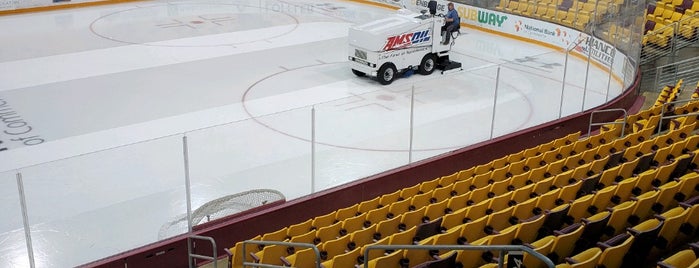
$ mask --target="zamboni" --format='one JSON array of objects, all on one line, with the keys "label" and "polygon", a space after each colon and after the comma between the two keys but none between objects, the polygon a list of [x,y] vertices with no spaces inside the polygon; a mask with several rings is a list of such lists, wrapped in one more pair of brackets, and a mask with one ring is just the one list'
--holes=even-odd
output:
[{"label": "zamboni", "polygon": [[450,43],[444,44],[440,40],[444,37],[441,32],[441,28],[445,23],[445,17],[436,15],[436,5],[430,5],[429,15],[426,9],[419,13],[405,9],[401,9],[395,14],[390,17],[351,27],[349,31],[349,59],[352,72],[359,77],[368,76],[374,77],[383,85],[389,84],[396,78],[407,72],[416,71],[423,75],[429,75],[436,69],[444,71],[461,68],[460,62],[449,61],[449,53],[456,36],[452,36]]}]

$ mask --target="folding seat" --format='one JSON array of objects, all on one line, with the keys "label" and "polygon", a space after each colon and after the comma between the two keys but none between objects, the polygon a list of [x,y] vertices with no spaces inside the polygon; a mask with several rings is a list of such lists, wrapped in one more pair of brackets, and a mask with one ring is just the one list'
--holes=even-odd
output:
[{"label": "folding seat", "polygon": [[660,180],[656,180],[656,176],[659,170],[649,170],[639,174],[635,180],[635,183],[632,192],[633,196],[637,196],[648,191],[654,190],[654,187],[660,186]]},{"label": "folding seat", "polygon": [[693,205],[689,206],[685,203],[681,203],[682,207],[688,210],[685,222],[681,226],[677,235],[675,239],[675,244],[680,245],[686,243],[691,240],[696,238],[697,233],[697,229],[699,228],[699,205]]},{"label": "folding seat", "polygon": [[320,228],[316,231],[315,238],[312,244],[319,244],[319,243],[336,239],[342,236],[346,236],[343,230],[343,222],[341,221],[329,226],[325,226]]},{"label": "folding seat", "polygon": [[536,215],[526,219],[520,220],[519,227],[515,236],[516,243],[513,242],[513,244],[518,244],[533,243],[536,239],[538,235],[539,230],[543,225],[545,218],[543,215]]},{"label": "folding seat", "polygon": [[426,207],[422,207],[416,210],[407,212],[402,215],[401,220],[401,225],[398,229],[406,230],[418,225],[419,224],[425,222],[424,216],[426,209]]},{"label": "folding seat", "polygon": [[389,236],[394,233],[399,232],[401,227],[401,217],[394,217],[394,218],[382,221],[377,224],[373,238],[374,242]]},{"label": "folding seat", "polygon": [[[363,246],[370,243],[374,243],[374,236],[376,233],[376,228],[367,228],[353,232],[348,235],[349,239],[346,246],[347,250],[350,251]],[[395,232],[397,232],[397,223],[395,227]]]},{"label": "folding seat", "polygon": [[464,238],[466,242],[470,243],[488,235],[485,231],[487,224],[487,217],[480,217],[464,224],[461,226],[461,230],[460,237]]},{"label": "folding seat", "polygon": [[678,204],[677,200],[674,199],[681,186],[677,181],[670,181],[658,187],[658,196],[655,203],[654,203],[652,208],[655,213],[660,214],[666,211],[670,208],[677,206]]},{"label": "folding seat", "polygon": [[655,218],[651,218],[627,229],[627,232],[634,236],[634,240],[629,251],[625,256],[623,263],[633,265],[629,267],[640,267],[644,262],[655,242],[658,234],[664,223]]},{"label": "folding seat", "polygon": [[[519,187],[515,190],[514,191],[512,195],[511,200],[517,203],[521,203],[533,198],[536,194],[533,191],[535,185],[534,184],[530,184],[525,186]],[[534,194],[534,196],[531,195]]]},{"label": "folding seat", "polygon": [[[317,233],[316,231],[312,231],[305,234],[295,236],[288,240],[288,242],[297,243],[314,244],[318,244],[316,243],[317,239]],[[287,251],[288,254],[292,254],[297,251],[300,250],[304,249],[304,247],[289,247],[288,246]],[[265,248],[268,247],[267,245]]]},{"label": "folding seat", "polygon": [[308,219],[306,221],[288,226],[287,231],[287,237],[291,237],[302,234],[312,231],[313,223],[313,219]]},{"label": "folding seat", "polygon": [[594,174],[600,174],[606,169],[616,166],[623,162],[623,156],[626,151],[624,150],[596,160],[592,163],[589,170]]},{"label": "folding seat", "polygon": [[576,241],[576,245],[573,254],[576,254],[586,249],[594,246],[599,241],[602,236],[610,218],[611,214],[609,211],[603,211],[601,212],[586,218],[581,219],[581,221],[585,227],[583,233],[578,241]]},{"label": "folding seat", "polygon": [[647,119],[638,120],[633,126],[633,132],[638,132],[645,129],[652,129],[656,131],[657,131],[657,127],[660,119],[660,115],[655,115],[651,116]]},{"label": "folding seat", "polygon": [[640,174],[647,170],[654,167],[652,166],[653,158],[654,154],[655,156],[655,152],[650,152],[652,153],[645,154],[639,157],[638,158],[638,162],[637,160],[636,165],[631,172],[632,173],[624,178],[626,178],[634,176],[636,174]]},{"label": "folding seat", "polygon": [[617,184],[615,189],[614,194],[611,199],[612,203],[617,204],[629,200],[633,197],[633,192],[636,182],[636,177],[630,177],[623,180]]},{"label": "folding seat", "polygon": [[415,238],[418,228],[417,226],[414,226],[402,232],[395,233],[389,236],[389,239],[388,244],[391,245],[412,245],[416,243]]},{"label": "folding seat", "polygon": [[[360,203],[359,203],[356,215],[358,215],[374,209],[379,207],[380,203],[380,196],[378,196],[374,198],[373,199],[364,201]],[[402,195],[405,193],[401,193],[402,197],[406,197]]]},{"label": "folding seat", "polygon": [[367,259],[369,268],[378,268],[401,267],[400,263],[403,256],[403,251],[398,250],[387,255],[376,258],[371,258]]},{"label": "folding seat", "polygon": [[566,171],[562,172],[553,175],[552,185],[552,189],[553,187],[558,188],[562,188],[566,186],[574,183],[578,181],[572,178],[573,172],[575,170],[568,170]]},{"label": "folding seat", "polygon": [[412,200],[410,199],[403,199],[405,200],[398,201],[389,205],[389,212],[387,213],[387,217],[399,217],[403,214],[409,211],[411,204]]},{"label": "folding seat", "polygon": [[554,178],[552,177],[547,179],[546,179],[536,182],[533,191],[539,195],[543,195],[553,190],[553,189],[558,190],[554,185],[553,187],[553,182]]},{"label": "folding seat", "polygon": [[571,202],[575,200],[582,185],[582,181],[580,181],[570,184],[569,184],[561,188],[557,199],[557,203],[564,202],[562,203],[567,203]]},{"label": "folding seat", "polygon": [[420,264],[426,263],[435,260],[430,254],[428,250],[416,249],[403,249],[403,257],[404,263],[409,267],[414,267]]},{"label": "folding seat", "polygon": [[423,218],[424,221],[431,221],[440,218],[446,214],[452,212],[448,210],[448,201],[450,200],[444,200],[442,201],[437,203],[431,204],[427,206]]},{"label": "folding seat", "polygon": [[366,227],[364,227],[366,216],[362,214],[357,216],[345,219],[341,221],[342,225],[339,231],[339,235],[341,236],[362,229]]},{"label": "folding seat", "polygon": [[609,239],[601,242],[597,242],[596,245],[598,248],[602,249],[602,254],[597,264],[597,267],[604,267],[608,268],[621,267],[623,259],[623,257],[629,250],[633,241],[634,237],[628,233],[622,233]]},{"label": "folding seat", "polygon": [[416,268],[420,268],[439,267],[456,267],[456,260],[457,252],[455,251],[450,251],[438,256],[433,256],[434,260],[415,266],[412,267]]},{"label": "folding seat", "polygon": [[470,193],[472,184],[472,179],[467,179],[469,180],[464,180],[455,182],[452,188],[453,193],[451,194],[456,195],[461,195]]},{"label": "folding seat", "polygon": [[636,201],[627,201],[610,208],[611,214],[609,221],[607,225],[603,239],[613,237],[623,232],[630,226],[629,219],[636,205]]},{"label": "folding seat", "polygon": [[652,160],[653,153],[649,153],[651,154],[646,154],[632,161],[628,162],[622,163],[615,179],[616,182],[620,182],[620,181],[634,176],[634,174],[639,174],[644,171],[648,169]]},{"label": "folding seat", "polygon": [[437,202],[443,201],[448,199],[452,197],[452,187],[450,184],[449,186],[439,187],[435,189],[431,192],[432,194],[432,199]]},{"label": "folding seat", "polygon": [[495,182],[490,186],[490,192],[497,196],[508,192],[511,191],[509,186],[511,182],[508,178],[508,180],[504,180]]},{"label": "folding seat", "polygon": [[322,266],[326,268],[333,268],[352,267],[363,264],[364,259],[362,255],[362,248],[357,248],[353,250],[343,254],[338,255],[334,257],[330,260],[322,262]]},{"label": "folding seat", "polygon": [[288,251],[287,246],[277,245],[269,245],[264,247],[261,251],[257,252],[252,256],[255,262],[260,264],[275,265],[282,266],[283,264],[281,257],[285,257],[289,255]]},{"label": "folding seat", "polygon": [[690,249],[687,249],[676,252],[667,258],[657,263],[657,267],[662,268],[687,267],[691,267],[693,263],[697,260],[697,256],[696,256],[694,251]]},{"label": "folding seat", "polygon": [[[318,265],[322,263],[322,259],[320,261],[312,248],[305,248],[307,249],[300,250],[294,254],[286,257],[281,257],[282,264],[288,267],[309,268],[313,268],[318,267]],[[318,263],[315,262],[318,260]]]},{"label": "folding seat", "polygon": [[[466,243],[466,238],[462,237],[461,233],[463,230],[464,224],[450,229],[444,233],[435,235],[429,238],[426,238],[421,241],[421,244],[438,245],[457,245]],[[436,252],[432,255],[440,255],[447,252],[447,250],[443,250]]]},{"label": "folding seat", "polygon": [[[537,240],[530,244],[525,244],[534,250],[539,253],[546,256],[551,253],[555,240],[555,236],[551,235],[540,238]],[[537,268],[546,267],[542,261],[530,254],[524,254],[523,261],[524,267],[530,268]]]},{"label": "folding seat", "polygon": [[594,195],[589,193],[588,195],[578,198],[571,202],[569,210],[567,214],[566,221],[567,224],[571,224],[576,222],[580,222],[581,219],[587,216],[588,212],[586,210],[591,206]]},{"label": "folding seat", "polygon": [[475,173],[476,166],[474,166],[468,169],[462,170],[458,172],[457,181],[460,181],[472,178]]},{"label": "folding seat", "polygon": [[508,178],[512,176],[512,173],[508,174],[509,172],[509,168],[510,167],[506,166],[505,167],[501,167],[494,170],[489,173],[488,172],[490,179],[490,184],[494,183],[495,182],[507,180]]},{"label": "folding seat", "polygon": [[416,228],[417,229],[414,235],[413,240],[413,244],[419,244],[425,241],[429,240],[429,238],[436,235],[441,234],[441,227],[442,217],[434,220],[424,223],[419,224]]},{"label": "folding seat", "polygon": [[423,193],[426,193],[431,191],[439,187],[439,184],[440,178],[436,178],[436,179],[429,180],[421,182],[419,185],[419,191]]},{"label": "folding seat", "polygon": [[681,184],[680,188],[675,196],[675,200],[679,202],[683,202],[691,197],[699,195],[699,173],[689,173],[684,175],[679,178],[679,183]]},{"label": "folding seat", "polygon": [[476,219],[488,215],[493,212],[489,210],[490,200],[485,200],[483,201],[473,205],[469,206],[468,211],[466,216],[471,219]]},{"label": "folding seat", "polygon": [[670,178],[675,179],[676,179],[686,174],[689,169],[694,156],[694,152],[690,152],[689,154],[684,154],[677,157],[675,161],[678,163],[675,166],[675,167],[670,175]]},{"label": "folding seat", "polygon": [[535,198],[531,198],[515,205],[513,211],[512,216],[518,221],[529,219],[535,216],[542,215],[543,211],[536,210],[536,204],[537,200]]},{"label": "folding seat", "polygon": [[560,230],[556,230],[552,233],[555,235],[554,244],[551,253],[547,256],[555,263],[559,263],[563,261],[565,257],[570,256],[574,249],[575,243],[581,236],[584,230],[584,225],[577,223]]},{"label": "folding seat", "polygon": [[426,206],[432,203],[432,195],[431,191],[426,193],[418,194],[412,197],[410,197],[411,201],[410,205],[409,210],[413,210],[421,208]]},{"label": "folding seat", "polygon": [[391,193],[385,194],[380,196],[379,203],[379,204],[384,206],[388,206],[403,199],[401,199],[401,191],[403,190],[398,190],[396,191]]},{"label": "folding seat", "polygon": [[673,249],[675,245],[674,242],[680,228],[685,221],[690,211],[680,207],[675,207],[659,215],[655,215],[657,219],[663,222],[663,224],[660,230],[654,246],[651,251],[651,256],[659,256]]},{"label": "folding seat", "polygon": [[544,19],[548,21],[555,21],[557,9],[554,7],[548,6],[546,12],[543,16]]},{"label": "folding seat", "polygon": [[[343,254],[349,251],[347,247],[351,241],[351,237],[348,235],[332,240],[328,240],[317,245],[320,254],[321,262],[329,260],[338,255]],[[309,249],[300,249],[293,255],[296,255]]]},{"label": "folding seat", "polygon": [[[487,237],[487,241],[486,245],[509,245],[513,244],[514,239],[518,229],[519,229],[519,225],[512,225],[494,234]],[[487,262],[493,262],[498,260],[493,258],[498,258],[498,252],[486,251],[482,253],[482,258]]]},{"label": "folding seat", "polygon": [[458,176],[458,172],[453,173],[453,174],[440,177],[439,181],[439,185],[440,185],[443,187],[451,186],[453,184],[457,181]]},{"label": "folding seat", "polygon": [[546,172],[544,174],[544,178],[549,178],[559,174],[563,172],[566,159],[560,159],[562,160],[558,160],[551,162],[547,162],[547,164],[541,166],[545,168]]},{"label": "folding seat", "polygon": [[535,198],[539,199],[538,200],[536,205],[539,210],[543,211],[551,209],[563,203],[557,203],[558,196],[560,193],[560,189],[554,189],[556,190],[549,191]]},{"label": "folding seat", "polygon": [[[594,173],[589,176],[585,175],[582,175],[585,172],[586,167],[589,167],[589,165],[576,169],[574,172],[573,178],[577,181],[581,181],[583,183],[580,187],[578,195],[580,196],[588,194],[593,193],[597,190],[597,186],[599,183],[601,177],[601,173]],[[581,175],[575,175],[576,173],[580,173]]]},{"label": "folding seat", "polygon": [[[408,199],[418,194],[420,194],[419,186],[421,185],[417,184],[410,187],[404,188],[401,190],[401,194],[400,195],[402,199]],[[372,209],[377,207],[375,206]]]},{"label": "folding seat", "polygon": [[534,16],[539,18],[543,17],[546,13],[548,5],[545,3],[537,3],[537,8],[534,14]]},{"label": "folding seat", "polygon": [[495,169],[493,166],[493,161],[482,164],[476,166],[474,172],[474,177],[476,176],[485,174],[490,172]]},{"label": "folding seat", "polygon": [[590,205],[586,210],[588,216],[596,214],[601,211],[606,210],[608,207],[613,205],[612,200],[613,195],[616,190],[616,186],[610,186],[595,192]]},{"label": "folding seat", "polygon": [[489,196],[490,191],[490,187],[486,186],[485,186],[475,189],[470,192],[469,200],[469,204],[473,204],[478,203],[487,199],[491,197],[492,196]]},{"label": "folding seat", "polygon": [[516,190],[527,185],[533,184],[533,182],[529,180],[529,175],[528,173],[525,173],[521,174],[515,175],[509,180],[508,189],[511,190]]},{"label": "folding seat", "polygon": [[362,213],[359,213],[358,208],[359,210],[359,204],[354,205],[336,210],[335,217],[335,219],[339,221],[340,220],[346,219],[352,217],[354,217]]},{"label": "folding seat", "polygon": [[372,245],[389,245],[390,236],[386,236],[377,241],[373,243],[362,246],[360,249],[363,255],[363,260],[368,262],[370,260],[376,259],[382,256],[384,256],[393,251],[389,250],[380,249],[370,250],[367,255],[366,252],[365,254],[367,247],[368,247]]},{"label": "folding seat", "polygon": [[487,173],[479,174],[474,176],[473,179],[471,188],[474,189],[481,188],[485,187],[488,188],[489,184],[493,182],[490,175],[491,173],[489,172]]},{"label": "folding seat", "polygon": [[316,216],[313,220],[311,230],[314,230],[319,228],[325,226],[331,225],[337,222],[335,218],[335,212],[331,212],[333,213],[323,214],[325,215]]},{"label": "folding seat", "polygon": [[547,176],[547,166],[541,166],[543,167],[534,168],[530,171],[529,172],[529,176],[528,180],[532,182],[532,183],[536,183],[542,181],[551,177],[551,175]]},{"label": "folding seat", "polygon": [[555,230],[559,229],[564,225],[567,214],[571,204],[563,204],[550,210],[545,210],[545,215],[546,219],[540,230],[540,236],[544,236],[546,235],[553,234]]},{"label": "folding seat", "polygon": [[629,224],[635,225],[649,218],[653,213],[652,207],[654,206],[659,195],[659,191],[649,191],[639,196],[630,198],[636,202],[632,213],[629,217]]},{"label": "folding seat", "polygon": [[[240,241],[235,244],[233,248],[225,248],[226,253],[228,256],[228,262],[231,264],[230,267],[237,268],[243,267],[243,262],[253,262],[254,260],[252,257],[252,255],[260,250],[257,244],[248,243],[244,243],[244,241]],[[255,237],[248,240],[260,240],[261,236],[259,235]],[[245,250],[242,248],[245,247]]]},{"label": "folding seat", "polygon": [[263,234],[260,240],[265,241],[285,241],[291,238],[287,236],[287,233],[288,227],[283,227],[285,228],[279,229],[279,230]]},{"label": "folding seat", "polygon": [[470,194],[466,193],[467,194],[463,194],[452,197],[448,199],[447,207],[452,211],[457,211],[469,206]]},{"label": "folding seat", "polygon": [[531,158],[526,158],[519,161],[512,162],[511,164],[507,166],[508,170],[508,172],[514,176],[523,174],[531,170],[531,166],[528,166],[529,161],[533,161],[529,159]]},{"label": "folding seat", "polygon": [[514,192],[506,192],[506,193],[494,196],[494,197],[490,199],[489,209],[493,211],[497,211],[505,209],[514,205],[515,204],[511,199],[513,195]]},{"label": "folding seat", "polygon": [[[616,166],[602,172],[598,183],[597,189],[601,189],[612,185],[616,182],[619,171],[621,168],[621,166]],[[621,179],[618,180],[621,181]]]},{"label": "folding seat", "polygon": [[[486,263],[484,259],[482,258],[483,252],[479,250],[462,250],[458,251],[456,259],[457,267],[477,267]],[[480,245],[488,245],[488,237],[484,237],[475,241],[470,244],[475,246]],[[458,266],[460,262],[461,266]]]},{"label": "folding seat", "polygon": [[442,233],[447,232],[471,220],[468,216],[467,218],[468,208],[462,208],[451,213],[447,214],[442,217],[441,229]]},{"label": "folding seat", "polygon": [[589,137],[588,138],[579,140],[576,142],[573,148],[572,153],[577,154],[582,154],[590,150],[594,150],[594,145],[591,141]]},{"label": "folding seat", "polygon": [[490,234],[498,232],[508,227],[518,223],[511,220],[514,207],[509,207],[499,211],[496,211],[491,214],[486,217],[488,217],[486,229],[486,233]]},{"label": "folding seat", "polygon": [[573,256],[569,257],[565,257],[564,259],[566,263],[570,264],[569,268],[570,267],[583,268],[595,268],[598,261],[601,257],[602,253],[601,249],[596,247],[592,247]]},{"label": "folding seat", "polygon": [[367,228],[384,220],[388,219],[389,217],[390,206],[383,206],[383,207],[368,211],[366,214],[364,223],[363,224],[363,228]]}]

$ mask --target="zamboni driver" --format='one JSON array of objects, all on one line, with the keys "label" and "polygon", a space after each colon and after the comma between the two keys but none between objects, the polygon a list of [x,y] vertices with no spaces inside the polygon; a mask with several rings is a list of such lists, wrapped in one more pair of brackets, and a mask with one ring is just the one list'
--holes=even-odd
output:
[{"label": "zamboni driver", "polygon": [[445,25],[441,29],[442,33],[446,35],[445,38],[444,45],[448,45],[450,41],[451,33],[459,29],[460,19],[458,13],[454,8],[454,4],[450,1],[448,4],[448,11],[446,15]]}]

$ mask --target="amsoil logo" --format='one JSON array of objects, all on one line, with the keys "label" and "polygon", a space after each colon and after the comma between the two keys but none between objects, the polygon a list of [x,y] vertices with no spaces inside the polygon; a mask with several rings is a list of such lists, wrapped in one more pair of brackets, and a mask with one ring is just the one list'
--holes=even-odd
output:
[{"label": "amsoil logo", "polygon": [[420,31],[412,33],[408,33],[395,36],[388,37],[385,45],[383,50],[386,51],[405,48],[430,41],[431,38],[429,30],[423,30],[425,31]]}]

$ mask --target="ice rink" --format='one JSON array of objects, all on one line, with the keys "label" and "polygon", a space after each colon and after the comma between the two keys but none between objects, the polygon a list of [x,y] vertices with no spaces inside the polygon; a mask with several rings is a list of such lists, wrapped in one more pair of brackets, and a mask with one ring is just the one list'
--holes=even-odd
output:
[{"label": "ice rink", "polygon": [[[0,207],[7,216],[0,219],[0,267],[26,267],[29,263],[20,201],[23,190],[36,267],[71,267],[157,241],[160,226],[186,213],[184,162],[188,161],[193,209],[218,197],[260,188],[279,190],[289,200],[495,137],[530,127],[600,105],[621,93],[622,83],[580,57],[566,57],[566,52],[466,27],[452,49],[451,59],[463,63],[463,71],[406,76],[385,87],[370,78],[354,76],[347,65],[347,34],[349,26],[387,16],[395,10],[351,1],[290,0],[220,1],[150,1],[4,16],[0,16],[0,119]],[[186,136],[187,158],[182,156]]]}]

